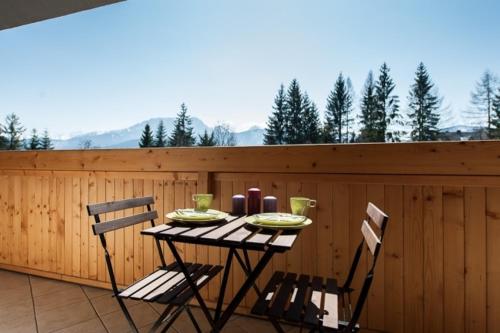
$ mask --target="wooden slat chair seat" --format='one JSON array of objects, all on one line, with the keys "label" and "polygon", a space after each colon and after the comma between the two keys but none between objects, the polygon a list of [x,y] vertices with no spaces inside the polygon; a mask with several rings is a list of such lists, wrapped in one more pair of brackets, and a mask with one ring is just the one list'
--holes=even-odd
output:
[{"label": "wooden slat chair seat", "polygon": [[[388,216],[373,204],[369,202],[367,210],[367,220],[363,221],[361,227],[362,239],[357,249],[347,278],[343,285],[339,287],[336,279],[305,275],[278,271],[273,274],[251,311],[254,315],[266,316],[283,321],[297,324],[312,331],[331,332],[355,332],[359,330],[358,320],[367,297],[373,278],[375,265],[378,257],[388,220]],[[372,259],[370,268],[365,278],[353,311],[353,307],[351,303],[352,282],[357,270],[358,263],[365,248],[370,254]],[[275,326],[277,332],[284,332],[279,325]],[[378,229],[377,233],[374,228]]]},{"label": "wooden slat chair seat", "polygon": [[[112,265],[112,260],[107,248],[105,233],[130,226],[149,221],[151,224],[150,231],[159,231],[169,228],[163,224],[155,226],[154,220],[158,218],[158,213],[151,208],[155,200],[151,197],[138,198],[88,205],[87,210],[89,215],[94,217],[96,223],[92,225],[94,234],[99,236],[103,247],[113,292],[133,332],[139,332],[123,301],[126,298],[148,302],[155,302],[168,305],[150,331],[153,332],[164,324],[162,332],[166,331],[183,310],[186,310],[196,330],[200,333],[200,329],[187,304],[193,298],[194,294],[185,276],[176,263],[166,265],[160,242],[155,240],[161,262],[161,266],[153,272],[125,288],[120,290],[117,286]],[[203,287],[222,270],[222,266],[214,265],[205,265],[187,262],[186,267],[191,277],[199,290]],[[145,206],[145,212],[104,222],[101,221],[100,214],[113,212]],[[176,310],[172,311],[175,306]]]}]

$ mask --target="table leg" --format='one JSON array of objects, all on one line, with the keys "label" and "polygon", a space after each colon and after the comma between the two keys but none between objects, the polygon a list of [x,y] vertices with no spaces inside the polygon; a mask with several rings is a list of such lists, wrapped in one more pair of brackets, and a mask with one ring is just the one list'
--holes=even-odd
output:
[{"label": "table leg", "polygon": [[250,272],[245,281],[223,313],[221,318],[217,322],[216,329],[221,330],[235,311],[237,307],[241,302],[248,291],[254,284],[256,280],[267,265],[275,252],[270,249],[268,249],[257,264],[254,270]]},{"label": "table leg", "polygon": [[[244,252],[246,264],[243,260],[237,251],[235,251],[235,255],[238,261],[246,276],[247,278],[252,270],[251,264],[246,249],[243,250]],[[257,285],[254,282],[253,287],[257,295],[260,296],[261,292]]]},{"label": "table leg", "polygon": [[207,320],[212,328],[213,328],[214,332],[218,332],[219,330],[215,324],[213,319],[206,305],[206,304],[201,296],[197,287],[190,275],[172,240],[168,239],[166,241],[174,257],[182,271],[199,304]]},{"label": "table leg", "polygon": [[217,302],[216,311],[214,316],[214,320],[216,323],[219,319],[221,314],[223,302],[225,297],[225,292],[232,262],[232,260],[233,256],[236,251],[234,248],[230,248],[228,254],[226,261],[226,264],[224,268],[224,272],[218,299]]}]

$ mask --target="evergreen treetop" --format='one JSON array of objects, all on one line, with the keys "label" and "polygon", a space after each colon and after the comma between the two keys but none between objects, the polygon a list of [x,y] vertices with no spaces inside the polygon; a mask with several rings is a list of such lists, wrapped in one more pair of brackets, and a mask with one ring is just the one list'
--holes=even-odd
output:
[{"label": "evergreen treetop", "polygon": [[28,150],[35,150],[40,149],[40,139],[39,137],[36,129],[32,129],[31,136],[28,140],[28,141],[25,148]]},{"label": "evergreen treetop", "polygon": [[264,144],[268,145],[279,144],[285,144],[286,142],[285,134],[286,124],[286,97],[283,84],[281,84],[277,94],[274,100],[273,113],[269,117],[265,131],[264,136]]},{"label": "evergreen treetop", "polygon": [[303,132],[302,131],[303,99],[299,84],[297,79],[293,79],[290,84],[287,91],[287,95],[285,101],[285,139],[287,144],[299,144],[304,142]]},{"label": "evergreen treetop", "polygon": [[303,143],[319,143],[322,138],[322,133],[320,117],[318,109],[314,102],[311,101],[307,93],[304,93],[303,100],[302,105],[303,103],[303,123],[301,127],[303,132],[302,136],[304,140]]},{"label": "evergreen treetop", "polygon": [[206,128],[203,135],[199,135],[199,141],[198,146],[215,146],[216,144],[214,137],[214,133],[212,131],[209,136],[207,129],[206,131]]},{"label": "evergreen treetop", "polygon": [[177,115],[174,125],[174,129],[172,133],[168,139],[168,146],[175,147],[191,146],[195,144],[196,139],[193,133],[193,128],[191,125],[192,122],[190,117],[187,114],[187,109],[186,105],[182,102],[180,111]]},{"label": "evergreen treetop", "polygon": [[143,131],[142,135],[139,142],[139,147],[144,148],[149,147],[153,147],[154,145],[154,141],[153,134],[152,132],[149,124],[146,124]]},{"label": "evergreen treetop", "polygon": [[345,80],[342,73],[340,73],[336,81],[334,88],[330,93],[327,99],[327,104],[325,114],[324,134],[326,143],[341,143],[349,142],[351,138],[350,130],[353,119],[352,120],[353,102],[353,94],[349,79]]},{"label": "evergreen treetop", "polygon": [[5,141],[4,148],[8,150],[16,150],[21,149],[23,145],[22,142],[22,135],[25,130],[21,124],[19,118],[16,114],[13,113],[6,116],[5,120],[5,124],[2,128],[2,133],[3,131],[5,137]]},{"label": "evergreen treetop", "polygon": [[432,81],[424,64],[420,63],[417,69],[414,84],[412,84],[409,94],[409,103],[408,105],[411,128],[411,138],[415,141],[431,141],[437,139],[439,132],[438,128],[439,118],[439,111],[442,101],[438,96],[434,84]]},{"label": "evergreen treetop", "polygon": [[359,140],[363,142],[375,142],[380,141],[379,128],[380,122],[378,102],[377,96],[375,92],[375,85],[372,71],[370,71],[364,85],[360,105],[361,114],[360,119],[361,128],[360,131]]},{"label": "evergreen treetop", "polygon": [[52,143],[52,141],[49,136],[48,130],[44,130],[43,135],[40,142],[40,149],[46,150],[50,150],[54,149],[54,147]]},{"label": "evergreen treetop", "polygon": [[167,135],[163,120],[160,120],[155,135],[154,142],[154,146],[157,147],[165,147],[167,144]]},{"label": "evergreen treetop", "polygon": [[375,87],[377,99],[377,111],[378,115],[377,136],[376,141],[382,142],[387,141],[392,142],[399,141],[402,134],[400,128],[402,124],[399,113],[399,97],[393,93],[396,85],[390,75],[390,70],[386,63],[383,63],[380,69],[380,73],[377,81]]}]

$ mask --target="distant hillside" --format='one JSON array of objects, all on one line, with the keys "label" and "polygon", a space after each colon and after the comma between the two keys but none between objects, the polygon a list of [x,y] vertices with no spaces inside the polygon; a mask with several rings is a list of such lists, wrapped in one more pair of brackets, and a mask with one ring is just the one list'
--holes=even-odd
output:
[{"label": "distant hillside", "polygon": [[[171,117],[167,118],[155,118],[139,123],[127,128],[119,130],[115,130],[101,133],[92,132],[79,135],[63,140],[54,140],[54,145],[55,149],[79,149],[85,141],[90,141],[93,147],[106,148],[137,148],[139,139],[146,123],[149,123],[153,131],[155,130],[161,120],[163,120],[167,133],[169,133],[173,130],[175,118]],[[263,141],[263,136],[264,130],[257,127],[253,127],[248,130],[241,132],[236,132],[237,145],[261,145]],[[206,130],[210,131],[213,129],[203,123],[200,119],[193,117],[192,124],[196,135],[202,134]]]}]

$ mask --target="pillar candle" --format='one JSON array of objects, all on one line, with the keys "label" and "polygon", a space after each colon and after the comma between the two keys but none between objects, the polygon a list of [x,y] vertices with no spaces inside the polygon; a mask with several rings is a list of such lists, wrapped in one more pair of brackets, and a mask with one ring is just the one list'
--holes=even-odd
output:
[{"label": "pillar candle", "polygon": [[261,212],[261,190],[257,188],[250,188],[249,190],[248,188],[247,205],[248,203],[247,209],[247,213],[248,215],[252,215],[257,214]]},{"label": "pillar candle", "polygon": [[232,215],[237,216],[241,216],[245,215],[245,196],[241,194],[237,194],[232,197]]},{"label": "pillar candle", "polygon": [[277,212],[277,198],[273,196],[267,196],[263,198],[263,211],[264,213],[271,212]]}]

